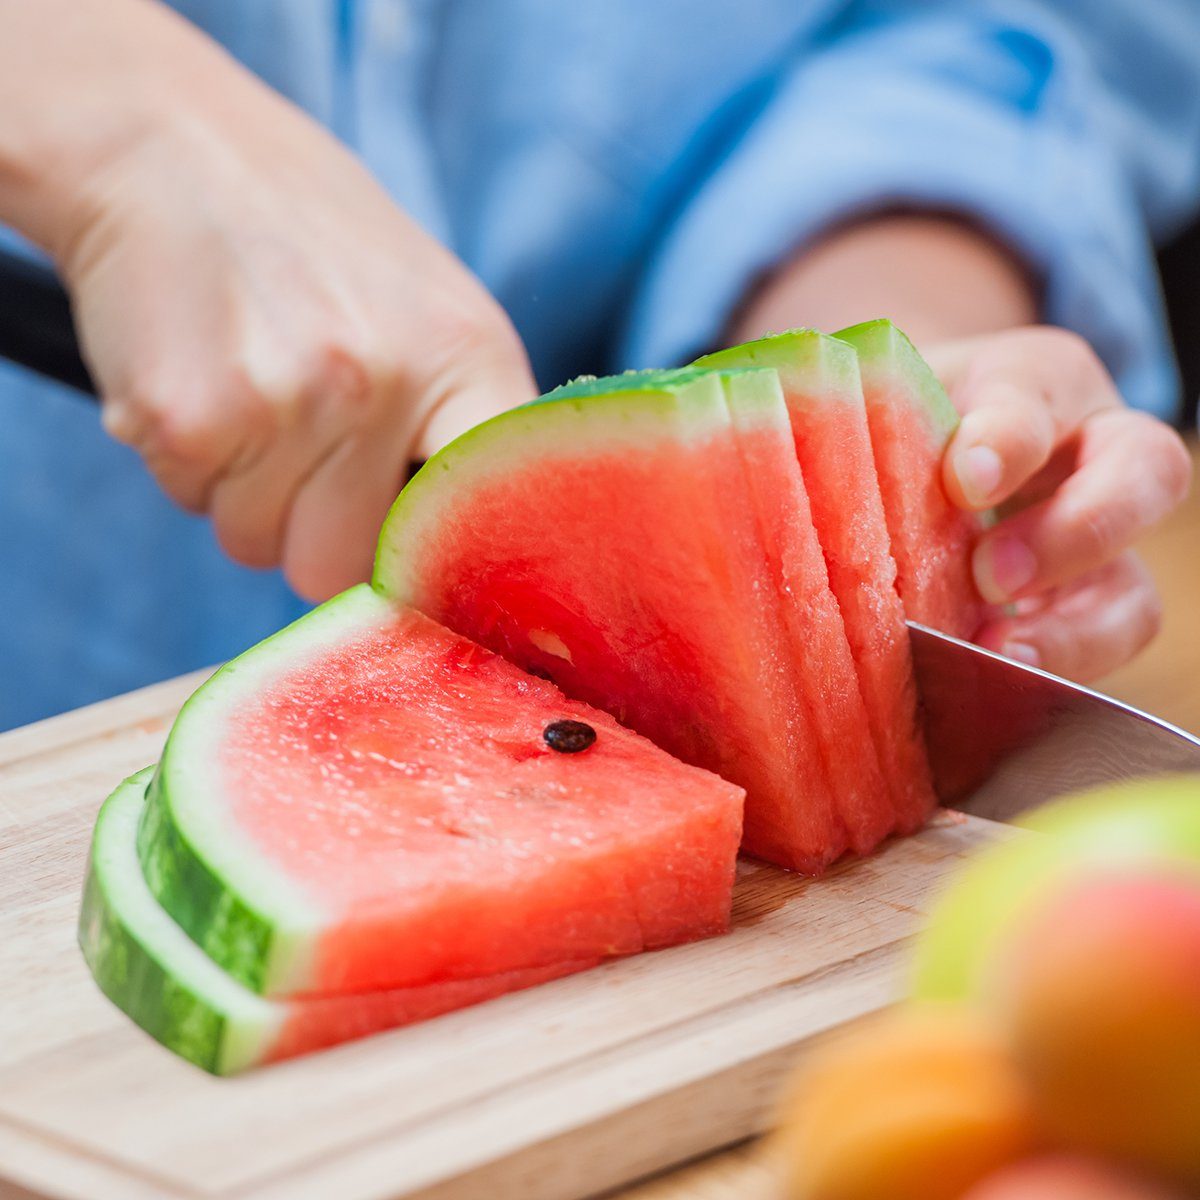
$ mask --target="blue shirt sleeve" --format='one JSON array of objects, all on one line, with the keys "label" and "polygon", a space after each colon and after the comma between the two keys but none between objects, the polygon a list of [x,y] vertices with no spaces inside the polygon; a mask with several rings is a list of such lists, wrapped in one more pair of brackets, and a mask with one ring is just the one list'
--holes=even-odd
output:
[{"label": "blue shirt sleeve", "polygon": [[1187,220],[1200,195],[1200,4],[1193,0],[1096,0],[1085,7],[1072,0],[916,4],[879,0],[849,6],[764,89],[765,101],[728,154],[699,175],[647,261],[626,327],[621,357],[632,365],[679,361],[718,341],[736,305],[762,273],[823,229],[852,215],[898,205],[953,210],[975,219],[1011,246],[1042,279],[1044,320],[1074,329],[1096,346],[1130,403],[1164,416],[1173,413],[1179,391],[1153,260],[1152,237],[1165,237]]}]

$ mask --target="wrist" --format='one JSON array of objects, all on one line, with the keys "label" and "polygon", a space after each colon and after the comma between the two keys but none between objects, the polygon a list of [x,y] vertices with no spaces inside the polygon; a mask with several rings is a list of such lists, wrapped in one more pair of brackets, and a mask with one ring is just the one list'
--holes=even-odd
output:
[{"label": "wrist", "polygon": [[873,216],[833,229],[795,254],[748,296],[732,327],[736,339],[755,337],[765,330],[804,325],[834,330],[873,317],[889,316],[920,345],[1036,322],[1039,308],[1036,283],[1022,261],[1009,247],[972,223],[952,215],[928,213],[896,213]]},{"label": "wrist", "polygon": [[100,221],[123,176],[169,141],[203,102],[205,91],[220,91],[220,78],[240,71],[224,52],[181,18],[150,0],[41,0],[34,6],[23,0],[0,0],[0,31],[10,44],[8,52],[0,48],[0,110],[19,115],[0,128],[0,222],[11,225],[64,265],[85,230]]}]

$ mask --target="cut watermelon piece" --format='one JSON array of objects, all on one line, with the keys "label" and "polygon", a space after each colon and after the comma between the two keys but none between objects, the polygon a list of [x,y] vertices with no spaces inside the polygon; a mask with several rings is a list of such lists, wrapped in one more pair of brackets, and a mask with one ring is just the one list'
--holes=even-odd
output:
[{"label": "cut watermelon piece", "polygon": [[[723,379],[745,469],[745,488],[758,513],[773,586],[780,602],[791,654],[824,765],[852,850],[867,854],[897,828],[896,811],[875,750],[842,614],[830,586],[827,568],[798,461],[780,379],[775,370],[729,372]],[[786,814],[771,813],[767,830],[775,852],[787,829]]]},{"label": "cut watermelon piece", "polygon": [[[330,994],[416,986],[623,955],[717,933],[727,928],[742,806],[741,789],[675,760],[610,719],[411,610],[396,606],[364,585],[344,593],[227,665],[193,695],[176,720],[150,789],[137,840],[143,871],[156,899],[218,965],[256,992],[272,995]],[[547,726],[566,719],[588,724],[598,736],[583,754],[557,753],[544,740]]]},{"label": "cut watermelon piece", "polygon": [[433,1017],[592,966],[592,962],[570,962],[476,979],[310,1000],[272,1001],[254,994],[218,968],[157,903],[142,874],[136,847],[137,829],[151,768],[124,782],[104,804],[95,828],[79,928],[81,949],[102,991],[151,1036],[182,1057],[211,1072],[227,1074]]},{"label": "cut watermelon piece", "polygon": [[[701,367],[762,366],[777,370],[786,402],[796,453],[828,571],[830,585],[843,617],[875,750],[890,786],[891,802],[885,822],[866,825],[868,839],[885,831],[911,832],[925,823],[936,802],[919,722],[910,648],[873,457],[856,353],[843,342],[811,330],[795,330],[724,350],[699,360]],[[842,757],[853,757],[843,744]]]},{"label": "cut watermelon piece", "polygon": [[942,484],[942,457],[960,418],[936,377],[901,331],[886,320],[876,320],[841,331],[835,336],[853,346],[858,356],[872,444],[891,544],[897,567],[897,585],[909,619],[964,639],[973,636],[984,620],[986,607],[975,586],[971,571],[971,551],[986,518],[959,509],[948,499]]},{"label": "cut watermelon piece", "polygon": [[[846,850],[849,840],[826,773],[803,684],[809,676],[786,625],[776,564],[773,576],[759,507],[748,493],[742,442],[735,432],[725,391],[731,373],[683,370],[579,381],[475,429],[429,461],[397,500],[381,534],[375,586],[534,672],[551,676],[567,693],[604,709],[676,756],[746,788],[746,849],[795,870],[818,871]],[[763,489],[788,487],[777,462],[755,463]],[[756,371],[777,391],[774,373]]]}]

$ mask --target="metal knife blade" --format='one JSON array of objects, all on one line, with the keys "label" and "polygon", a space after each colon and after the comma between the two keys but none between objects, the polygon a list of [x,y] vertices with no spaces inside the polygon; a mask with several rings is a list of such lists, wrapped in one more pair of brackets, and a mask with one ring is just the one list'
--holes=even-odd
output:
[{"label": "metal knife blade", "polygon": [[915,623],[908,622],[916,682],[924,717],[936,792],[944,805],[1003,822],[1060,795],[1095,785],[1175,771],[1200,771],[1200,739],[1177,727],[1088,688]]}]

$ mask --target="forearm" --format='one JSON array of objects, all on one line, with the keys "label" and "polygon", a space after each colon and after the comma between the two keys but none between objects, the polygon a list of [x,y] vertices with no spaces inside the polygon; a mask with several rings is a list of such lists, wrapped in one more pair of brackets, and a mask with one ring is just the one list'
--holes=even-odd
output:
[{"label": "forearm", "polygon": [[869,218],[837,229],[794,255],[748,297],[730,330],[729,341],[743,341],[768,331],[805,325],[831,331],[866,319],[889,316],[919,345],[1029,324],[1039,317],[1035,285],[1018,260],[999,243],[964,222],[945,216],[896,214]]},{"label": "forearm", "polygon": [[107,168],[162,127],[181,95],[204,90],[219,97],[228,79],[246,74],[218,47],[180,17],[153,0],[0,0],[0,218],[59,259],[101,206]]}]

